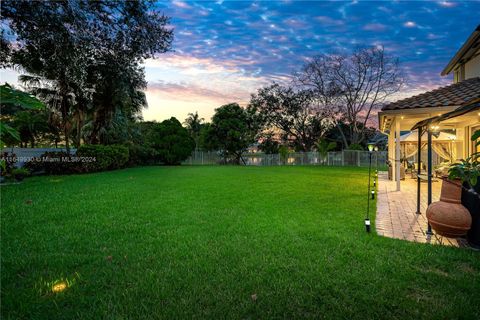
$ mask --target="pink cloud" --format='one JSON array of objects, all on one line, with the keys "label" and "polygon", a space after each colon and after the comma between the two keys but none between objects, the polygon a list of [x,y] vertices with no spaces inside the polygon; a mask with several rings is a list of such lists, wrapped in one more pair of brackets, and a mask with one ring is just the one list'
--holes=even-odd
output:
[{"label": "pink cloud", "polygon": [[327,26],[341,26],[345,24],[343,20],[334,19],[330,17],[326,16],[319,16],[315,17],[315,20],[321,23],[322,25]]},{"label": "pink cloud", "polygon": [[387,26],[383,24],[379,23],[369,23],[369,24],[364,25],[362,29],[368,31],[375,31],[379,32],[384,31],[387,29]]},{"label": "pink cloud", "polygon": [[192,7],[185,2],[177,0],[173,0],[175,1],[172,1],[172,4],[180,8],[187,9],[191,9]]},{"label": "pink cloud", "polygon": [[189,83],[185,82],[177,83],[158,81],[148,84],[147,92],[151,94],[159,95],[166,99],[170,99],[182,101],[212,100],[222,102],[233,102],[243,100],[250,95],[244,92],[243,95],[230,94],[222,92],[193,83]]}]

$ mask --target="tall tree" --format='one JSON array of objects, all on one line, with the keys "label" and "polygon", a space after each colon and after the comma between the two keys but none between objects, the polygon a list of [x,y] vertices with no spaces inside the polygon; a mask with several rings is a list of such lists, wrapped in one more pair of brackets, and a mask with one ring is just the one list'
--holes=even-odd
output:
[{"label": "tall tree", "polygon": [[244,109],[236,103],[230,103],[216,109],[207,135],[208,142],[212,148],[221,151],[225,163],[230,161],[234,163],[239,164],[243,161],[242,156],[251,144],[255,142],[260,126],[258,120],[258,116],[253,108]]},{"label": "tall tree", "polygon": [[259,89],[257,94],[253,94],[250,101],[250,105],[256,109],[262,117],[267,126],[272,126],[281,130],[286,135],[289,140],[293,140],[295,148],[301,151],[310,151],[314,146],[316,141],[324,135],[331,125],[330,118],[325,115],[323,111],[316,106],[314,96],[310,90],[303,90],[297,91],[290,87],[284,87],[278,84]]},{"label": "tall tree", "polygon": [[198,112],[194,112],[196,113],[189,113],[187,118],[185,119],[184,123],[192,138],[194,139],[195,143],[195,150],[198,150],[200,142],[200,136],[204,119],[199,117]]},{"label": "tall tree", "polygon": [[[10,38],[16,42],[10,53],[11,63],[22,68],[26,72],[40,77],[51,82],[52,86],[58,93],[59,110],[62,118],[65,141],[68,149],[70,132],[74,126],[71,122],[76,122],[77,136],[88,109],[87,105],[90,99],[93,106],[92,114],[93,126],[91,141],[102,142],[101,129],[108,125],[119,108],[130,117],[129,111],[133,113],[146,106],[144,96],[140,93],[146,86],[143,70],[139,67],[143,59],[151,58],[170,49],[174,31],[167,27],[169,18],[154,10],[154,1],[96,1],[80,0],[58,1],[6,1],[2,2],[2,21],[13,33]],[[89,96],[87,92],[96,93]]]},{"label": "tall tree", "polygon": [[[323,109],[330,113],[342,136],[344,144],[347,148],[350,144],[359,144],[365,140],[365,131],[373,111],[377,109],[393,94],[399,91],[404,81],[399,65],[398,59],[386,54],[383,47],[372,47],[370,48],[359,48],[351,54],[342,54],[320,55],[315,57],[305,64],[301,70],[296,75],[297,84],[313,91]],[[340,125],[343,122],[347,124],[348,134],[344,130]],[[346,140],[349,135],[350,139]]]},{"label": "tall tree", "polygon": [[178,165],[190,156],[195,147],[193,139],[190,136],[186,128],[182,127],[181,123],[175,118],[173,117],[153,126],[152,146],[157,152],[159,160],[163,163],[169,165]]}]

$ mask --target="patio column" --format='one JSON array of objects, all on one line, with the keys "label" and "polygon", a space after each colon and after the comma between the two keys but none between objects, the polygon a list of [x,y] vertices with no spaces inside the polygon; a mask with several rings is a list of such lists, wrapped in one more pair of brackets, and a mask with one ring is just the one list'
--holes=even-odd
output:
[{"label": "patio column", "polygon": [[423,132],[421,127],[419,127],[418,130],[418,134],[417,155],[417,210],[416,214],[421,214],[420,194],[421,190],[421,182],[420,178],[421,170],[421,143],[422,139],[421,139]]},{"label": "patio column", "polygon": [[395,130],[396,140],[395,149],[395,173],[396,187],[396,191],[400,191],[400,181],[401,177],[400,172],[401,161],[400,146],[400,121],[397,119],[395,122]]},{"label": "patio column", "polygon": [[[427,128],[427,157],[428,173],[427,171],[428,177],[428,200],[427,202],[429,206],[432,202],[432,133],[430,128]],[[431,226],[428,222],[427,235],[433,235],[432,231]]]},{"label": "patio column", "polygon": [[395,150],[395,136],[394,127],[395,119],[391,125],[388,137],[388,160],[389,160],[391,164],[391,168],[392,172],[391,177],[392,181],[395,181]]}]

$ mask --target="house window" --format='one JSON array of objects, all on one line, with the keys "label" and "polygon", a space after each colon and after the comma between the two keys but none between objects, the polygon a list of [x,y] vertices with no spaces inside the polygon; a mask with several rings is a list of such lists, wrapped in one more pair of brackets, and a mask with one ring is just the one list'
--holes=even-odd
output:
[{"label": "house window", "polygon": [[465,65],[460,65],[454,72],[454,83],[457,83],[462,81],[465,80]]}]

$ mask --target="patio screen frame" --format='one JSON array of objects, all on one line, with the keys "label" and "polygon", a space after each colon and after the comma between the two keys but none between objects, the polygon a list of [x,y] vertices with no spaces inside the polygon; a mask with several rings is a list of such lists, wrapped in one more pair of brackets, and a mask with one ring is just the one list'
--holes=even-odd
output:
[{"label": "patio screen frame", "polygon": [[[480,110],[480,98],[471,101],[450,112],[423,120],[414,125],[411,130],[418,130],[418,154],[417,187],[417,214],[421,214],[420,209],[420,202],[421,180],[420,175],[421,171],[420,169],[421,147],[421,136],[426,130],[427,134],[427,164],[428,168],[427,175],[428,186],[427,184],[428,199],[427,203],[429,206],[432,202],[432,126],[437,125],[443,121],[463,115],[473,111]],[[431,227],[429,223],[428,226],[427,235],[432,235]]]}]

